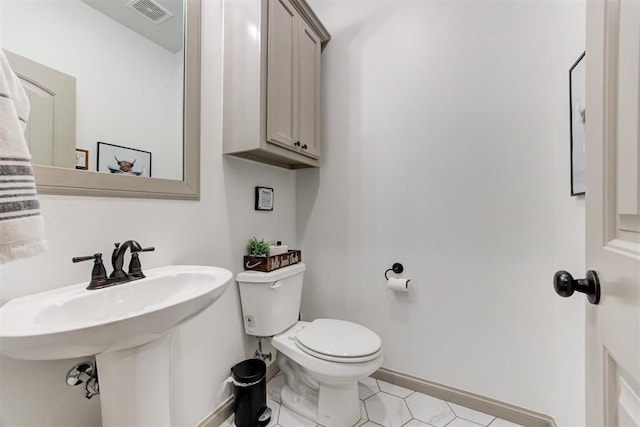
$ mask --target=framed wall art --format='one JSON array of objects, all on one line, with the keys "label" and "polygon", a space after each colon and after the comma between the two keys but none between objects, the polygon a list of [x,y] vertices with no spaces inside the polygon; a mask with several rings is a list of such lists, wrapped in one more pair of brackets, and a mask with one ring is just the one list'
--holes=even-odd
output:
[{"label": "framed wall art", "polygon": [[274,192],[274,188],[256,186],[255,189],[255,210],[266,211],[273,211]]},{"label": "framed wall art", "polygon": [[570,99],[570,127],[571,193],[572,196],[584,195],[586,190],[585,185],[585,132],[586,112],[585,91],[586,87],[585,72],[585,53],[584,52],[572,66],[569,73]]},{"label": "framed wall art", "polygon": [[75,151],[75,169],[82,170],[88,170],[89,160],[89,151],[84,149],[80,149],[76,148]]},{"label": "framed wall art", "polygon": [[151,164],[152,153],[150,152],[122,146],[110,144],[102,142],[98,142],[97,157],[97,171],[100,172],[138,176],[151,177]]}]

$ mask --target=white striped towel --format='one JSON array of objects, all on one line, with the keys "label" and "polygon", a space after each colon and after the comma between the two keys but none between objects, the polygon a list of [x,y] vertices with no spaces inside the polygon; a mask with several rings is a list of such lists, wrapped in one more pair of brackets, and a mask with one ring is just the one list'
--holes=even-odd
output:
[{"label": "white striped towel", "polygon": [[31,158],[23,132],[27,122],[30,107],[27,96],[18,79],[11,69],[4,53],[0,48],[0,264],[21,258],[37,255],[45,250],[44,229],[31,162]]}]

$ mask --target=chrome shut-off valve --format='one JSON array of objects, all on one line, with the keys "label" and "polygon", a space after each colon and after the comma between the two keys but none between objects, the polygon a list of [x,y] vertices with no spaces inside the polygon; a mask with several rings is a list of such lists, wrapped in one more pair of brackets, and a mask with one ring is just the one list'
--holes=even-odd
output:
[{"label": "chrome shut-off valve", "polygon": [[66,381],[68,386],[77,386],[85,382],[85,388],[86,392],[85,396],[88,400],[99,394],[99,386],[97,372],[92,363],[86,362],[74,366],[67,374]]},{"label": "chrome shut-off valve", "polygon": [[254,358],[262,360],[266,362],[267,361],[272,361],[272,355],[270,352],[264,353],[262,347],[262,337],[257,337],[258,343],[258,348],[255,352],[254,354]]}]

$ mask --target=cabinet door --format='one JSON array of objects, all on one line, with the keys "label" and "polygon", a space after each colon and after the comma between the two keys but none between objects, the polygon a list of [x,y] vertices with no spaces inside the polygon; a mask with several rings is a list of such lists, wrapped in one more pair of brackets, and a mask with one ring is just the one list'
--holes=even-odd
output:
[{"label": "cabinet door", "polygon": [[298,85],[299,97],[299,109],[298,138],[301,144],[301,153],[314,158],[319,158],[320,131],[320,66],[321,44],[320,39],[310,27],[302,19],[300,20]]},{"label": "cabinet door", "polygon": [[268,33],[267,72],[267,141],[276,144],[291,147],[298,141],[296,124],[298,120],[297,90],[298,58],[298,20],[293,7],[288,0],[269,0],[268,7],[268,21],[269,29]]}]

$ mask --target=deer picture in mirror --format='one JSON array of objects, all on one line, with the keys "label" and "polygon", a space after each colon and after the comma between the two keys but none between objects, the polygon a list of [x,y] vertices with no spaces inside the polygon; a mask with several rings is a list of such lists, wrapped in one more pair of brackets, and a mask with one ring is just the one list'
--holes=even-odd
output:
[{"label": "deer picture in mirror", "polygon": [[[29,95],[32,111],[26,136],[31,152],[38,192],[44,194],[182,199],[199,199],[200,81],[200,16],[201,0],[114,0],[107,2],[99,0],[71,0],[63,2],[52,0],[3,2],[0,17],[0,36],[9,61]],[[144,172],[124,171],[113,156],[109,159],[122,173],[112,173],[108,167],[99,167],[99,143],[127,148],[153,156],[153,176],[149,166]],[[86,168],[76,168],[77,150],[84,152],[90,160]]]}]

